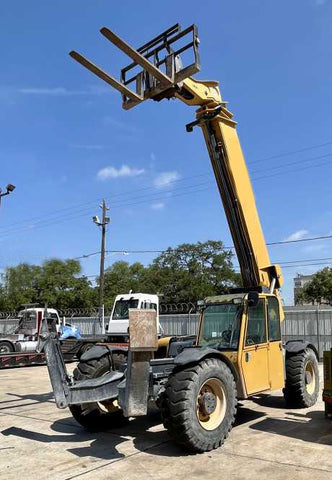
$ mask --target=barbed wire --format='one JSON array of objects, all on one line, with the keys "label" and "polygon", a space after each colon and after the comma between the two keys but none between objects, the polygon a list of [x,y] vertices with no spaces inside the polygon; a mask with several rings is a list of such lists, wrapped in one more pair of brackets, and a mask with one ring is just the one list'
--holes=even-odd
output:
[{"label": "barbed wire", "polygon": [[[196,304],[192,302],[181,302],[179,303],[161,303],[159,307],[159,314],[161,315],[165,314],[178,313],[186,314],[185,313],[196,313]],[[75,308],[57,309],[60,317],[65,317],[69,318],[78,317],[94,317],[98,318],[100,314],[98,313],[100,312],[99,307],[91,307],[89,308]],[[0,319],[17,319],[18,315],[21,310],[15,310],[11,311],[0,311]],[[111,316],[112,308],[110,309],[105,309],[104,316],[107,317]]]}]

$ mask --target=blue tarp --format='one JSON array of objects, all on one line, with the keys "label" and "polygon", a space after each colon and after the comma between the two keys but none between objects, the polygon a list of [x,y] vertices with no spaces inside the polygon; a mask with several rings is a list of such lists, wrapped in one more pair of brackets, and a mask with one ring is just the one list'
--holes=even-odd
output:
[{"label": "blue tarp", "polygon": [[81,339],[81,335],[80,330],[79,328],[73,325],[66,325],[60,327],[60,339],[65,339],[72,338]]}]

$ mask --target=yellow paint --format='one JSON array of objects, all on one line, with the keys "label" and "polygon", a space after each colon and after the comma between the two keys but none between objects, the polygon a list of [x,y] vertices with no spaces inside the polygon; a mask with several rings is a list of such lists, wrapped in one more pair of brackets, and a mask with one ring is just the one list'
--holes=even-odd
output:
[{"label": "yellow paint", "polygon": [[263,343],[263,345],[246,347],[242,352],[241,363],[242,371],[247,393],[248,396],[259,392],[269,390],[270,388],[268,370],[268,356],[267,345]]},{"label": "yellow paint", "polygon": [[222,351],[222,355],[226,356],[234,365],[239,375],[241,382],[244,387],[243,398],[265,391],[271,391],[280,389],[284,387],[284,366],[283,353],[280,340],[270,341],[268,333],[269,329],[267,310],[267,298],[275,295],[261,294],[258,296],[265,301],[265,323],[267,335],[266,342],[259,344],[246,345],[247,323],[248,323],[247,308],[245,304],[242,320],[238,348],[238,352],[230,351]]},{"label": "yellow paint", "polygon": [[[201,107],[197,110],[197,119],[201,119],[205,115],[214,111],[216,107],[221,107],[221,111],[211,121],[215,136],[225,152],[225,159],[229,177],[231,181],[233,191],[236,197],[241,219],[241,227],[252,254],[252,258],[255,268],[256,285],[269,288],[274,277],[276,281],[274,292],[279,297],[278,289],[282,286],[283,280],[280,266],[271,264],[257,209],[254,195],[250,179],[236,129],[236,123],[232,118],[232,113],[226,108],[226,104],[222,99],[217,81],[198,81],[192,78],[187,78],[183,83],[185,89],[194,96],[190,99],[181,96],[181,91],[175,96],[188,105]],[[209,151],[207,125],[203,122],[201,126]],[[232,219],[228,218],[228,221],[236,249],[238,248],[233,233]],[[283,322],[284,314],[280,301],[280,317]],[[240,268],[244,268],[240,261]],[[212,158],[212,152],[208,152]],[[221,185],[217,185],[220,191]],[[226,208],[226,217],[228,213]]]}]

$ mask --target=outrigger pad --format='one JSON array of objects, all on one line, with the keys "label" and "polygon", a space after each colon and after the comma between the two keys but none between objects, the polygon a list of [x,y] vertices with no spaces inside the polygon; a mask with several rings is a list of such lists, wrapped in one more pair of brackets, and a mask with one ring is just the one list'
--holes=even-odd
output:
[{"label": "outrigger pad", "polygon": [[[117,80],[86,58],[75,51],[69,52],[72,58],[117,90],[122,94],[124,109],[129,109],[150,98],[158,101],[164,98],[171,98],[182,81],[200,71],[200,64],[198,51],[199,39],[196,25],[191,26],[182,31],[180,24],[176,24],[137,49],[132,47],[107,27],[103,27],[100,31],[105,37],[133,60],[130,64],[121,70],[121,81]],[[183,65],[181,54],[191,52],[191,58],[187,65]],[[188,44],[182,40],[188,35],[192,37]],[[141,67],[137,74],[137,68]]]}]

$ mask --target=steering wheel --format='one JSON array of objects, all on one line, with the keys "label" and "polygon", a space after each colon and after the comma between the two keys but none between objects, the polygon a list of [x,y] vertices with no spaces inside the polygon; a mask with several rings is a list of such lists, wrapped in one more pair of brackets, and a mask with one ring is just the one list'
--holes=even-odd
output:
[{"label": "steering wheel", "polygon": [[231,330],[224,330],[221,335],[221,338],[227,343],[229,343],[231,338]]}]

